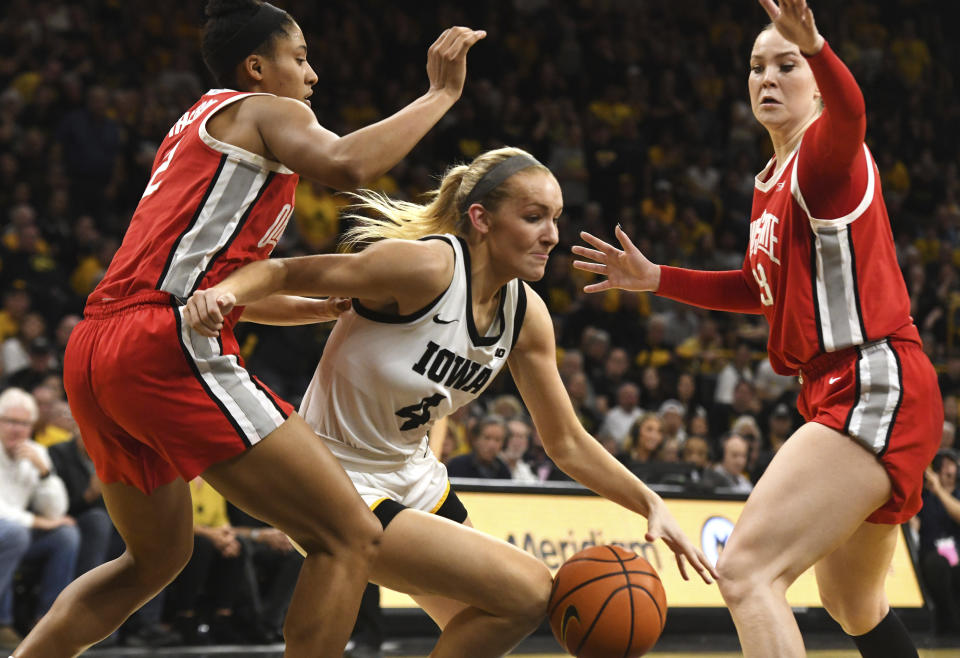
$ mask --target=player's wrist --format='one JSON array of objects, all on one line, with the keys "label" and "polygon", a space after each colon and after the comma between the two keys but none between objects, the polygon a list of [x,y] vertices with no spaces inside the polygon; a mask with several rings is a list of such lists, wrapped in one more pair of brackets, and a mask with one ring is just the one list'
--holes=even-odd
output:
[{"label": "player's wrist", "polygon": [[800,48],[801,54],[805,57],[813,57],[821,52],[825,44],[825,39],[818,33],[813,41]]}]

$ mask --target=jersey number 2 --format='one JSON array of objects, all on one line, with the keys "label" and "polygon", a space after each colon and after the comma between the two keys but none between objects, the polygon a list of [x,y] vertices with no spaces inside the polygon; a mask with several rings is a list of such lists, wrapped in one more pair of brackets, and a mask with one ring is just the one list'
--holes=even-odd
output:
[{"label": "jersey number 2", "polygon": [[752,270],[754,277],[761,291],[760,300],[763,305],[768,306],[772,306],[774,301],[772,291],[767,280],[767,277],[762,263],[757,263],[753,266]]},{"label": "jersey number 2", "polygon": [[169,151],[155,170],[141,198],[142,199],[150,195],[158,189],[163,180],[158,180],[161,174],[168,169],[171,161],[180,143],[179,140]]}]

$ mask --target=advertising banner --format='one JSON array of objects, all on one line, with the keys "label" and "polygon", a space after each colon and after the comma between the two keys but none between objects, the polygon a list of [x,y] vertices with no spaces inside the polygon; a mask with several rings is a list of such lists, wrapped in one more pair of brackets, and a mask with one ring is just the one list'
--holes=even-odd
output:
[{"label": "advertising banner", "polygon": [[[690,568],[691,581],[683,581],[672,554],[662,542],[649,543],[644,540],[646,522],[644,518],[598,496],[524,493],[463,492],[458,494],[465,505],[476,528],[514,544],[537,557],[555,572],[566,558],[585,547],[606,544],[618,544],[643,556],[658,570],[671,607],[723,607],[723,602],[716,585],[706,586]],[[738,500],[720,500],[666,499],[668,506],[687,535],[699,544],[706,555],[715,563],[745,503]],[[923,600],[906,543],[901,532],[888,576],[887,590],[892,606],[902,608],[923,607]],[[821,607],[812,568],[802,575],[788,591],[788,599],[793,607]],[[383,589],[382,604],[385,608],[415,606],[408,597]]]}]

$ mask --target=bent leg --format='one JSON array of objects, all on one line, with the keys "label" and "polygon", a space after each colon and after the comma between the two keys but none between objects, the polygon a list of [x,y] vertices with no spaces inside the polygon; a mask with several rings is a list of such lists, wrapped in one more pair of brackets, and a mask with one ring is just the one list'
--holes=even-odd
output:
[{"label": "bent leg", "polygon": [[787,588],[802,573],[849,538],[863,523],[865,518],[890,497],[891,485],[886,472],[874,456],[845,435],[815,423],[806,423],[784,444],[751,494],[718,562],[720,592],[732,612],[745,657],[791,657],[804,655],[802,638],[785,595]]},{"label": "bent leg", "polygon": [[841,626],[846,633],[853,636],[862,635],[876,626],[885,616],[889,608],[885,590],[885,582],[895,548],[899,526],[893,525],[882,525],[864,522],[849,538],[815,565],[815,572],[821,600],[826,610]]},{"label": "bent leg", "polygon": [[815,569],[821,600],[826,610],[855,641],[865,657],[882,656],[893,658],[917,656],[916,649],[910,636],[890,608],[885,589],[885,582],[896,545],[899,526],[865,522],[840,546],[816,564]]},{"label": "bent leg", "polygon": [[549,570],[534,557],[511,545],[463,525],[424,512],[408,509],[396,515],[384,532],[380,555],[374,566],[372,580],[386,587],[411,594],[419,602],[423,602],[444,630],[432,654],[433,658],[470,656],[476,658],[504,655],[537,627],[545,617],[552,581]]},{"label": "bent leg", "polygon": [[108,636],[134,611],[172,581],[186,563],[192,550],[193,520],[191,497],[186,483],[179,479],[156,489],[148,496],[137,489],[121,483],[104,484],[103,495],[109,512],[127,547],[123,555],[84,574],[63,590],[50,610],[30,633],[15,653],[18,658],[58,658],[77,655],[84,649]]},{"label": "bent leg", "polygon": [[365,505],[343,469],[323,442],[298,415],[292,414],[282,425],[245,453],[209,468],[202,477],[229,500],[250,514],[281,530],[303,548],[306,555],[287,615],[284,631],[287,656],[311,657],[340,655],[348,640],[382,532],[380,523]]}]

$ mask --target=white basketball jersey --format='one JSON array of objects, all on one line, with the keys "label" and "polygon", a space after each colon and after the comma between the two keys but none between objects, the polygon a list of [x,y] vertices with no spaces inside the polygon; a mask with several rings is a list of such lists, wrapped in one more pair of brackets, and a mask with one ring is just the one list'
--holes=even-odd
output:
[{"label": "white basketball jersey", "polygon": [[359,470],[392,470],[412,455],[427,449],[427,433],[434,422],[476,398],[503,367],[518,336],[526,308],[524,284],[515,278],[501,289],[499,311],[485,336],[478,335],[472,311],[470,254],[465,242],[451,234],[423,238],[446,240],[455,253],[454,273],[447,289],[425,308],[405,316],[383,314],[363,307],[354,298],[353,308],[338,319],[301,405],[300,414],[327,443],[332,452],[348,468]]}]

